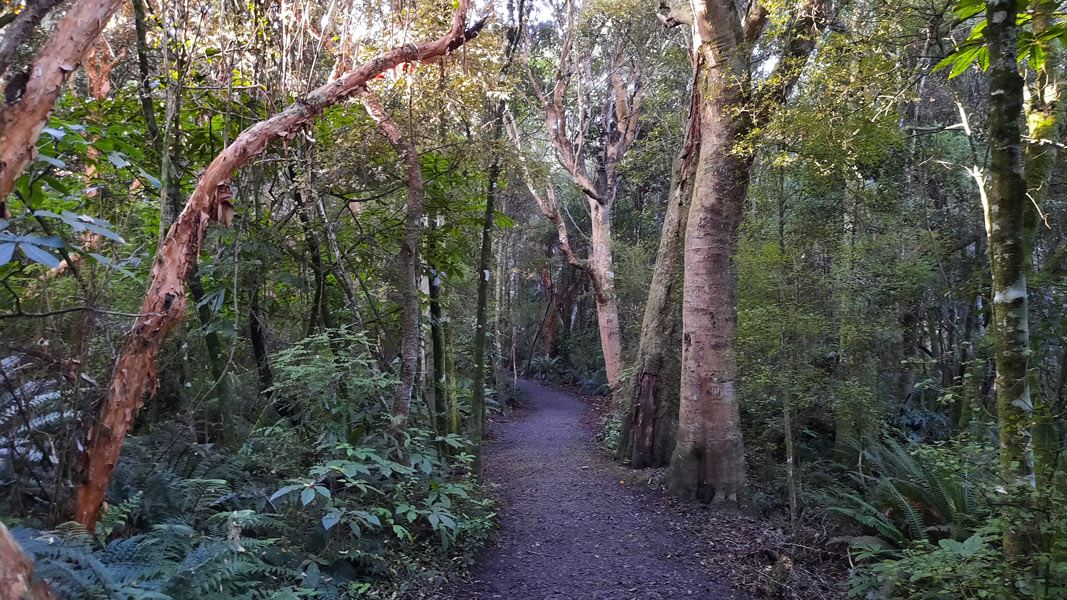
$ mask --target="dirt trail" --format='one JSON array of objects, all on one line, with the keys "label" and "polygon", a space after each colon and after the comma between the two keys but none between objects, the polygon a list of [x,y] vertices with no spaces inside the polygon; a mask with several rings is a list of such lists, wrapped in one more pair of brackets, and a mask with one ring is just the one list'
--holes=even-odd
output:
[{"label": "dirt trail", "polygon": [[598,453],[580,419],[586,406],[572,395],[528,382],[521,383],[529,409],[513,421],[496,425],[487,451],[486,478],[499,487],[502,498],[502,525],[495,542],[480,558],[470,585],[456,594],[455,599],[558,600],[610,599],[617,600],[695,598],[713,600],[735,600],[739,597],[701,565],[701,547],[651,494],[631,491],[613,477],[611,465]]}]

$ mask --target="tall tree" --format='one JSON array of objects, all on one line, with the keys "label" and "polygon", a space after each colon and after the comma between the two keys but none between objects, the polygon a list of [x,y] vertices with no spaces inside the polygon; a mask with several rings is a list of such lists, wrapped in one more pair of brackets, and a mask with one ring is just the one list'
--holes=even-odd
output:
[{"label": "tall tree", "polygon": [[670,457],[656,452],[657,445],[662,446],[662,440],[657,440],[657,434],[665,433],[658,419],[663,409],[662,398],[669,344],[677,328],[676,303],[672,302],[681,275],[683,239],[692,191],[692,186],[700,145],[699,96],[695,89],[691,94],[690,109],[681,149],[675,160],[657,254],[644,312],[633,380],[627,391],[627,411],[624,416],[618,458],[637,469],[664,463]]},{"label": "tall tree", "polygon": [[1029,360],[1029,335],[1026,269],[1028,248],[1025,242],[1025,216],[1030,202],[1024,173],[1021,123],[1024,107],[1024,82],[1017,65],[1018,0],[988,0],[985,36],[989,53],[989,129],[990,159],[988,187],[984,205],[992,275],[993,307],[992,333],[994,338],[996,371],[995,391],[999,432],[1001,475],[1013,497],[1005,505],[1003,548],[1006,559],[1016,559],[1028,555],[1035,531],[1032,513],[1015,505],[1027,503],[1035,483],[1034,463],[1030,431],[1033,414],[1028,368]]},{"label": "tall tree", "polygon": [[743,14],[734,0],[693,1],[689,7],[675,6],[665,20],[668,25],[691,23],[696,66],[695,90],[700,94],[700,148],[685,236],[682,320],[682,373],[677,441],[668,472],[668,484],[673,493],[716,501],[736,501],[745,486],[744,455],[737,390],[736,339],[736,278],[733,260],[754,154],[742,146],[775,108],[784,102],[812,51],[827,19],[828,3],[821,0],[802,0],[795,6],[777,46],[782,48],[773,72],[753,90],[752,47],[762,36],[769,12],[757,1]]},{"label": "tall tree", "polygon": [[[576,32],[570,22],[561,47],[559,63],[551,93],[536,92],[544,106],[548,131],[559,162],[585,199],[590,220],[590,243],[588,259],[579,259],[574,254],[564,255],[571,264],[580,268],[588,277],[594,293],[599,331],[607,379],[613,391],[618,390],[622,375],[623,350],[612,248],[612,217],[619,184],[619,165],[636,139],[643,91],[640,71],[634,62],[625,60],[622,44],[608,50],[610,58],[604,66],[607,87],[598,110],[592,111],[584,106],[585,98],[578,99],[579,108],[569,108],[568,95],[575,79],[591,79],[594,52],[582,53],[576,46]],[[593,175],[589,173],[585,151],[588,147],[595,149]],[[564,224],[556,205],[554,214],[545,214],[553,223]],[[581,89],[592,85],[592,81],[582,81]],[[573,128],[568,126],[569,119],[575,122]],[[598,120],[597,126],[593,128],[592,120]],[[588,137],[590,131],[598,132]]]},{"label": "tall tree", "polygon": [[364,89],[359,92],[363,105],[382,133],[399,154],[404,167],[406,182],[406,199],[403,237],[400,250],[401,274],[401,319],[402,327],[400,379],[394,394],[393,414],[396,420],[395,426],[402,428],[407,418],[414,391],[420,348],[420,308],[418,282],[419,273],[418,250],[422,233],[422,222],[425,210],[425,192],[418,153],[410,141],[403,135],[399,126],[388,114],[378,100],[370,91]]}]

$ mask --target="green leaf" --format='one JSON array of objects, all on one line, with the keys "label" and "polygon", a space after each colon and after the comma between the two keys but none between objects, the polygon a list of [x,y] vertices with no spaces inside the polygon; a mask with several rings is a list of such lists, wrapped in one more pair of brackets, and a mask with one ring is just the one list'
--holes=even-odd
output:
[{"label": "green leaf", "polygon": [[111,152],[108,156],[109,160],[116,168],[121,169],[128,167],[132,164],[125,156],[118,152]]},{"label": "green leaf", "polygon": [[100,254],[90,252],[89,254],[98,264],[114,270],[132,279],[136,279],[137,278],[135,274],[129,270],[116,263],[110,259]]},{"label": "green leaf", "polygon": [[64,169],[66,166],[65,162],[57,158],[43,154],[39,154],[38,159],[51,165],[57,168]]},{"label": "green leaf", "polygon": [[272,502],[277,499],[299,489],[306,487],[300,484],[296,484],[294,485],[288,485],[281,488],[272,495],[269,500]]},{"label": "green leaf", "polygon": [[322,524],[325,530],[329,530],[340,521],[342,514],[339,510],[331,510],[322,517]]},{"label": "green leaf", "polygon": [[985,10],[985,2],[982,0],[961,0],[952,11],[960,20],[965,20],[970,18]]},{"label": "green leaf", "polygon": [[55,236],[45,236],[27,235],[20,238],[26,242],[38,246],[53,248],[57,249],[65,247],[63,240]]},{"label": "green leaf", "polygon": [[16,245],[13,243],[0,243],[0,266],[4,265],[11,261],[14,251]]},{"label": "green leaf", "polygon": [[24,255],[33,262],[44,265],[50,268],[57,268],[60,264],[59,259],[35,245],[24,243],[20,243],[19,248]]},{"label": "green leaf", "polygon": [[309,504],[314,500],[315,496],[315,489],[311,487],[307,487],[300,493],[300,499],[303,506],[307,506]]},{"label": "green leaf", "polygon": [[161,190],[161,183],[159,179],[151,175],[143,169],[139,167],[139,173],[143,179],[144,179],[148,182],[150,186],[157,190]]}]

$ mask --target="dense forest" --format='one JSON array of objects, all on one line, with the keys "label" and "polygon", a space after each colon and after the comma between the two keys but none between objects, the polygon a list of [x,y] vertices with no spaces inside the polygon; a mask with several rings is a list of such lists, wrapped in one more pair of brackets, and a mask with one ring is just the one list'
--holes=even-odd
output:
[{"label": "dense forest", "polygon": [[0,599],[93,598],[663,598],[1066,599],[1067,595],[1067,157],[1067,2],[1044,0],[667,0],[451,0],[1,0],[0,5],[0,566]]}]

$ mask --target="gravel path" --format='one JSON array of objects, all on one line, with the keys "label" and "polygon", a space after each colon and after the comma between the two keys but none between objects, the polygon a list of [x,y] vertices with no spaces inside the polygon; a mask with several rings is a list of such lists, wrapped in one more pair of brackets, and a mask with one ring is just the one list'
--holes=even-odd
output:
[{"label": "gravel path", "polygon": [[728,587],[703,567],[700,546],[653,494],[631,491],[613,477],[611,464],[598,453],[581,421],[585,405],[572,395],[528,382],[521,382],[528,408],[515,420],[494,425],[494,438],[487,447],[486,478],[498,487],[502,502],[502,525],[495,542],[478,561],[470,586],[456,594],[456,600],[571,600],[596,599],[627,600],[695,598],[711,600],[738,600]]}]

